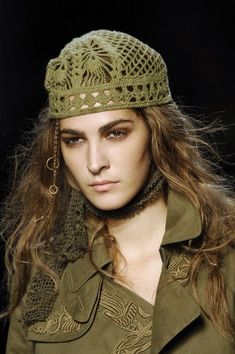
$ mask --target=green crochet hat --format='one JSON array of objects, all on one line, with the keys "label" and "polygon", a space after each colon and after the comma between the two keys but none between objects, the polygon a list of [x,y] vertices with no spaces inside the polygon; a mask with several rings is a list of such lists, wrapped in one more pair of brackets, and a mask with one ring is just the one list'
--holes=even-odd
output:
[{"label": "green crochet hat", "polygon": [[86,114],[119,109],[132,108],[137,108],[156,105],[160,105],[172,102],[172,99],[168,83],[167,70],[165,63],[160,54],[139,40],[128,34],[116,31],[104,30],[95,30],[74,39],[63,48],[58,57],[49,61],[46,74],[45,85],[49,98],[50,118],[63,118]]}]

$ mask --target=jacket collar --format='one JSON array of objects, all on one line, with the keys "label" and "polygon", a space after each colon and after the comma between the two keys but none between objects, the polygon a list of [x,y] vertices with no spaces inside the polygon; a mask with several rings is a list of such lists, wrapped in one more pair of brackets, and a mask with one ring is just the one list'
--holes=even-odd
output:
[{"label": "jacket collar", "polygon": [[[98,272],[97,268],[101,269],[111,263],[111,259],[108,253],[105,243],[101,241],[101,242],[97,243],[94,248],[92,253],[92,257],[93,263],[92,262],[88,253],[85,254],[83,258],[80,258],[74,262],[69,264],[66,269],[62,277],[62,283],[66,277],[69,290],[73,293],[80,289],[94,274]],[[94,263],[96,267],[92,264]]]},{"label": "jacket collar", "polygon": [[167,216],[165,233],[162,241],[161,246],[167,246],[165,245],[181,242],[188,240],[193,239],[200,235],[202,230],[201,220],[199,212],[191,202],[190,200],[185,197],[181,194],[169,188],[168,194],[167,207]]}]

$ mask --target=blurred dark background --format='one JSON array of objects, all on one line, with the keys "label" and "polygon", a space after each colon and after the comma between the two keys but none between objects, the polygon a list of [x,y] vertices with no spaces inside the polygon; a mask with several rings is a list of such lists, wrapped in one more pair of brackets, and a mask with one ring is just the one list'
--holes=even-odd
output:
[{"label": "blurred dark background", "polygon": [[[14,1],[1,0],[0,5],[0,125],[1,135],[0,176],[1,180],[0,189],[1,201],[8,194],[9,186],[10,156],[14,155],[14,148],[22,139],[23,133],[32,128],[32,123],[37,116],[39,110],[46,103],[46,95],[43,85],[46,65],[48,60],[58,55],[59,50],[72,38],[94,29],[107,29],[124,31],[133,35],[145,42],[161,53],[168,67],[171,90],[175,100],[189,107],[190,111],[198,112],[199,116],[205,115],[207,121],[211,122],[218,118],[227,127],[223,133],[217,134],[218,149],[224,160],[220,162],[225,173],[232,179],[235,171],[235,158],[234,154],[235,138],[235,104],[234,100],[235,88],[235,65],[234,1],[220,1],[158,0],[141,2],[138,6],[136,1],[104,1],[83,3],[79,1],[62,2],[56,1],[39,2],[18,0]],[[0,348],[3,354],[8,323],[1,321]],[[3,261],[3,242],[0,242],[1,258],[1,280],[4,272]],[[5,294],[3,290],[0,300],[3,308]]]}]

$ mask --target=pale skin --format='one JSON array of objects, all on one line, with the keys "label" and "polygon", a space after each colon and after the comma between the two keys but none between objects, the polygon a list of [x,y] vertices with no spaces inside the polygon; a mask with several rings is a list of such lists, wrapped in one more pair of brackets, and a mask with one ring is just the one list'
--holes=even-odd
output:
[{"label": "pale skin", "polygon": [[[119,110],[95,113],[70,118],[62,119],[60,123],[62,154],[66,165],[83,194],[98,208],[104,210],[112,210],[122,207],[132,199],[142,187],[148,174],[151,162],[149,142],[149,131],[143,118],[131,109]],[[161,272],[162,262],[158,251],[165,231],[166,215],[167,208],[164,199],[160,198],[135,216],[124,220],[108,220],[109,232],[116,238],[121,253],[125,260],[125,264],[121,258],[117,270],[125,280],[125,284],[119,281],[122,285],[126,286],[150,303],[154,304],[155,294]]]}]

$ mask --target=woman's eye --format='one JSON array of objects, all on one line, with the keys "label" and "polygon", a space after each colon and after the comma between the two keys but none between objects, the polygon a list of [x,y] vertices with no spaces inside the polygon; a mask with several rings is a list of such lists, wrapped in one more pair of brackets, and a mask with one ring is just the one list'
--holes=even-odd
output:
[{"label": "woman's eye", "polygon": [[66,138],[62,138],[63,142],[68,146],[71,147],[75,146],[80,145],[84,142],[84,139],[83,138],[75,137],[68,137]]},{"label": "woman's eye", "polygon": [[122,130],[115,130],[110,132],[109,132],[107,136],[108,139],[114,139],[112,140],[118,139],[116,140],[124,138],[127,134],[127,132]]}]

